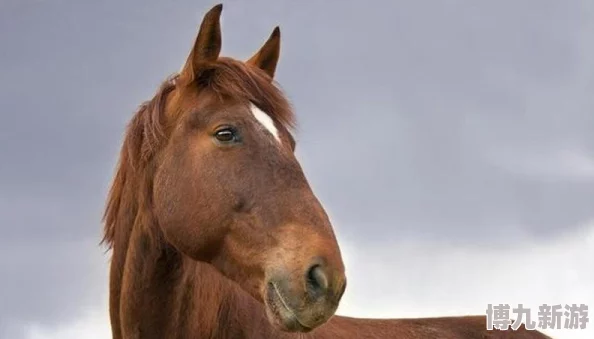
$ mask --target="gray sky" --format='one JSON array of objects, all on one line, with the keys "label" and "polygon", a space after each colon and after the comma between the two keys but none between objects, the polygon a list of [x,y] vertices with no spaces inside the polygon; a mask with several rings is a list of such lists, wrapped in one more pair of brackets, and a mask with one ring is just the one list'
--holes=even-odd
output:
[{"label": "gray sky", "polygon": [[[594,303],[594,275],[583,266],[593,267],[594,225],[594,2],[587,0],[471,1],[227,1],[222,15],[224,55],[247,59],[279,24],[283,41],[277,79],[293,103],[299,120],[298,155],[313,186],[331,216],[345,253],[350,284],[340,312],[353,315],[390,316],[483,313],[487,302],[531,300],[533,308],[556,297],[559,303]],[[100,217],[126,123],[141,102],[151,97],[164,77],[178,70],[187,55],[203,15],[216,1],[148,1],[0,0],[0,201],[0,338],[75,338],[79,331],[106,331],[106,257],[98,245],[101,230]],[[508,262],[516,262],[514,279],[502,277],[488,267],[509,270]],[[486,289],[505,286],[512,294]],[[562,338],[587,336],[573,331]]]}]

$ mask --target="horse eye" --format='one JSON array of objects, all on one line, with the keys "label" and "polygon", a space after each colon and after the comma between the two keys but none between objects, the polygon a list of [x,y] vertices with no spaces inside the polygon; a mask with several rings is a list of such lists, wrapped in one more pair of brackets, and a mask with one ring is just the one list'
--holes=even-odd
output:
[{"label": "horse eye", "polygon": [[233,129],[229,128],[224,128],[215,132],[215,137],[219,142],[228,143],[234,142],[238,140],[236,133]]}]

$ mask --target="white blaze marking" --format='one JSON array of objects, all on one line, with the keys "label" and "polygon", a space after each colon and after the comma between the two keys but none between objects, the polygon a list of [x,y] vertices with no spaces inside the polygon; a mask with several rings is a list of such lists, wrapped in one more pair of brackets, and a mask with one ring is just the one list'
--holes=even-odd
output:
[{"label": "white blaze marking", "polygon": [[261,110],[255,105],[252,102],[251,107],[251,111],[254,116],[275,138],[278,142],[281,142],[278,132],[273,120],[272,120],[270,116]]}]

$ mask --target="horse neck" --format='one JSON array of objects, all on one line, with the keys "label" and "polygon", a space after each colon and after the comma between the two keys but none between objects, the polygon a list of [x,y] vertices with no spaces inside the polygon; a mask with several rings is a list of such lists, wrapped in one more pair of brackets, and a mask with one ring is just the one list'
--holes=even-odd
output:
[{"label": "horse neck", "polygon": [[194,261],[166,245],[156,246],[151,245],[151,238],[146,232],[147,227],[134,227],[130,232],[125,250],[114,247],[111,270],[110,305],[113,339],[142,338],[183,338],[187,337],[208,338],[283,338],[285,334],[279,334],[268,322],[262,305],[242,290],[237,284],[223,276],[212,265]]}]

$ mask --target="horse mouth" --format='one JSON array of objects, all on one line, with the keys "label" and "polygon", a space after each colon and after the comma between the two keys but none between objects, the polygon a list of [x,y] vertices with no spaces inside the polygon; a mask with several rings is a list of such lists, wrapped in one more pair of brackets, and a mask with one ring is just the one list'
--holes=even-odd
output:
[{"label": "horse mouth", "polygon": [[284,330],[288,332],[310,332],[313,328],[302,323],[295,313],[287,303],[281,292],[275,283],[271,282],[268,285],[266,302],[267,306],[267,313],[269,313],[269,318],[274,318],[274,321]]}]

